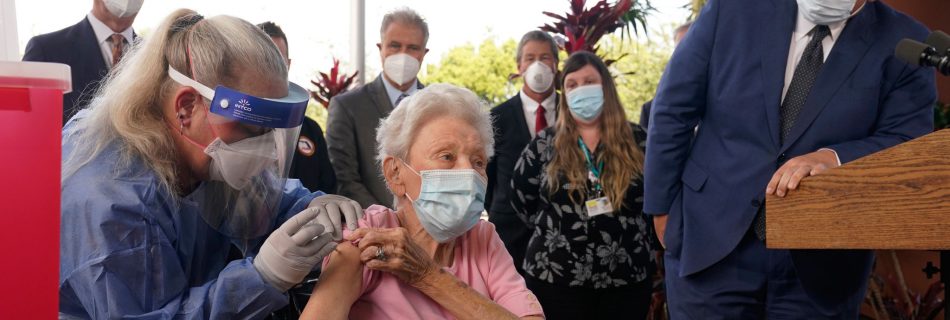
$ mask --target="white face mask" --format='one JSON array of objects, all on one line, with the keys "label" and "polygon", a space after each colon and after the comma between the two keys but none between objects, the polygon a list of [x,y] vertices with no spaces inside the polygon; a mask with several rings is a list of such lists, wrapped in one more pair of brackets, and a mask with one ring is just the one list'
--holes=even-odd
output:
[{"label": "white face mask", "polygon": [[553,70],[547,65],[539,61],[535,61],[527,68],[523,75],[525,84],[535,93],[543,93],[548,91],[551,87],[553,83],[555,74]]},{"label": "white face mask", "polygon": [[818,25],[826,25],[842,21],[848,19],[855,4],[856,0],[797,0],[799,11],[803,16],[807,20]]},{"label": "white face mask", "polygon": [[143,4],[144,0],[104,0],[104,4],[109,12],[118,17],[123,18],[129,17],[137,14],[141,8]]},{"label": "white face mask", "polygon": [[262,135],[241,140],[231,144],[225,143],[218,137],[208,145],[204,152],[212,158],[209,170],[211,180],[223,181],[236,190],[243,190],[254,177],[260,175],[265,168],[281,162],[278,157],[275,137],[273,131]]},{"label": "white face mask", "polygon": [[421,67],[421,62],[408,54],[402,53],[391,55],[384,60],[383,66],[386,77],[400,85],[404,85],[415,79]]}]

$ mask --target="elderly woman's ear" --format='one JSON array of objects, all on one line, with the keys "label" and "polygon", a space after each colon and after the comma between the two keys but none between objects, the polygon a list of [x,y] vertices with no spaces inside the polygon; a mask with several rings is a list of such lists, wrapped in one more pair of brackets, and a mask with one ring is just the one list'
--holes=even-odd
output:
[{"label": "elderly woman's ear", "polygon": [[401,170],[399,161],[394,157],[388,156],[383,161],[382,165],[383,171],[383,175],[393,195],[398,198],[403,196],[405,193],[405,185],[400,176],[400,170]]}]

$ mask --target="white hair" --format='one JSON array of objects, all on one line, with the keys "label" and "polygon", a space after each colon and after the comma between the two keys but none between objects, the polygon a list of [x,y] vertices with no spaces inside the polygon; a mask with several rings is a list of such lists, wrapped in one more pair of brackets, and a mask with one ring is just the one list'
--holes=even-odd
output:
[{"label": "white hair", "polygon": [[377,131],[377,159],[380,165],[386,157],[391,156],[401,159],[406,160],[411,145],[420,128],[433,119],[448,117],[459,119],[473,126],[478,132],[485,149],[488,159],[494,155],[494,140],[492,124],[490,114],[485,106],[474,93],[467,89],[448,84],[432,84],[403,100],[388,117],[382,120]]}]

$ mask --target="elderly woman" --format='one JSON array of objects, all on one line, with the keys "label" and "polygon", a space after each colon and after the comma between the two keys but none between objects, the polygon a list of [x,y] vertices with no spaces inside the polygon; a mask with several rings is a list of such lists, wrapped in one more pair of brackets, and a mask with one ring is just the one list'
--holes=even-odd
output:
[{"label": "elderly woman", "polygon": [[[250,23],[233,17],[219,16],[206,19],[190,10],[183,9],[173,12],[143,43],[139,43],[111,73],[89,108],[78,112],[63,129],[63,162],[59,304],[60,318],[107,319],[119,318],[234,319],[261,319],[289,302],[284,292],[300,281],[336,246],[331,238],[341,238],[339,210],[349,211],[354,228],[360,210],[353,202],[306,190],[298,181],[285,179],[308,97],[306,90],[287,81],[287,70],[283,58],[270,38]],[[228,255],[233,247],[242,254]]]},{"label": "elderly woman", "polygon": [[303,314],[302,319],[433,319],[449,318],[466,319],[543,319],[541,307],[513,266],[512,259],[490,223],[480,220],[486,188],[486,164],[493,151],[493,137],[489,115],[472,92],[451,85],[435,84],[415,93],[381,123],[377,134],[378,154],[384,177],[395,198],[396,210],[378,206],[369,207],[359,222],[360,228],[350,233],[325,262],[323,274]]}]

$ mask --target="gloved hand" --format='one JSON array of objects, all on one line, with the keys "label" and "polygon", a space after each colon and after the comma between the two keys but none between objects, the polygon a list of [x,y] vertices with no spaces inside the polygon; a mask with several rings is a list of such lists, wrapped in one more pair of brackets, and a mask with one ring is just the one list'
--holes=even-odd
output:
[{"label": "gloved hand", "polygon": [[331,241],[330,235],[322,236],[325,232],[324,224],[312,223],[319,215],[326,215],[325,211],[307,209],[294,216],[273,232],[265,241],[253,262],[255,267],[264,280],[283,292],[302,281],[315,265],[336,248],[337,243]]},{"label": "gloved hand", "polygon": [[363,215],[363,211],[359,203],[343,196],[327,194],[316,198],[311,201],[307,210],[312,210],[316,209],[325,211],[328,214],[321,214],[317,216],[316,223],[322,224],[325,228],[325,233],[331,233],[334,241],[340,242],[343,236],[342,231],[341,216],[344,218],[347,225],[347,229],[352,231],[358,228],[357,222]]}]

